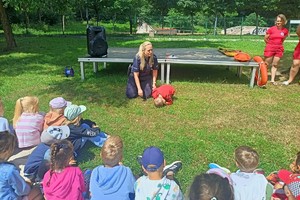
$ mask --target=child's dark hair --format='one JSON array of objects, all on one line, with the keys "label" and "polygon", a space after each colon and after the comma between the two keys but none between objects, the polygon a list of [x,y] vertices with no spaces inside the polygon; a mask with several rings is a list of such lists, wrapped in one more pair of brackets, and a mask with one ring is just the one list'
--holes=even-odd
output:
[{"label": "child's dark hair", "polygon": [[62,141],[55,143],[52,144],[50,148],[51,150],[51,158],[50,173],[50,177],[47,183],[49,186],[52,175],[55,171],[56,170],[61,170],[68,166],[70,161],[73,157],[73,152],[74,152],[72,143],[70,141],[66,140],[62,140]]},{"label": "child's dark hair", "polygon": [[7,161],[12,155],[14,151],[16,144],[16,139],[15,135],[11,134],[7,131],[2,131],[4,132],[0,132],[0,161]]},{"label": "child's dark hair", "polygon": [[190,188],[189,195],[189,200],[234,200],[234,195],[232,187],[229,182],[228,179],[222,177],[216,174],[208,174],[205,173],[198,175],[195,177],[193,182]]}]

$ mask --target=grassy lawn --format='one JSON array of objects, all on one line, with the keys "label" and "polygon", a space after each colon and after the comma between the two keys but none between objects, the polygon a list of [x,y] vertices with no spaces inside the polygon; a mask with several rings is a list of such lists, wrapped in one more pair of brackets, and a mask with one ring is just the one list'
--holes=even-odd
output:
[{"label": "grassy lawn", "polygon": [[[300,112],[299,99],[300,89],[297,76],[295,83],[287,87],[267,85],[267,89],[249,88],[249,70],[244,70],[244,75],[240,79],[235,76],[235,67],[228,70],[222,67],[183,65],[173,65],[171,78],[172,84],[176,89],[176,99],[173,105],[158,109],[154,107],[152,100],[144,101],[140,99],[128,100],[125,95],[127,64],[108,64],[106,69],[93,74],[90,64],[86,69],[86,80],[81,82],[79,66],[77,58],[86,55],[86,37],[76,35],[58,36],[16,36],[18,48],[11,52],[2,52],[0,56],[0,94],[6,108],[5,117],[12,121],[15,101],[22,96],[35,95],[40,98],[40,110],[45,112],[49,111],[48,104],[51,99],[58,96],[62,96],[76,104],[83,104],[88,108],[83,117],[96,121],[103,130],[113,135],[118,134],[123,138],[125,146],[124,164],[130,167],[135,174],[139,173],[139,167],[135,157],[142,154],[143,149],[151,145],[159,146],[164,152],[168,163],[178,160],[183,161],[183,168],[177,176],[185,192],[192,179],[196,174],[206,171],[210,162],[215,162],[233,171],[236,170],[233,158],[233,150],[240,145],[248,145],[253,147],[259,152],[261,159],[259,167],[264,169],[266,173],[283,168],[287,168],[299,149],[299,126]],[[243,50],[252,55],[263,55],[264,44],[262,37],[206,37],[202,36],[180,37],[157,36],[151,39],[145,36],[127,36],[107,35],[109,47],[132,47],[138,49],[139,44],[146,39],[150,39],[155,48],[214,48],[223,47]],[[101,164],[98,148],[88,145],[81,155],[79,164],[82,169],[91,168]],[[285,45],[285,55],[281,62],[280,75],[277,79],[283,80],[287,78],[293,50],[296,45],[295,38],[289,38]],[[73,66],[75,70],[75,78],[65,78],[63,72],[65,66]],[[4,48],[4,40],[1,36],[0,48]]]}]

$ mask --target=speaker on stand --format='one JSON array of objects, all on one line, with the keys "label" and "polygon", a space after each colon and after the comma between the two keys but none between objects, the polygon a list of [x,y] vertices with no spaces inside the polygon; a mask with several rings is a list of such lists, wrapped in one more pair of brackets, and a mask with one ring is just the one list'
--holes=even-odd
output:
[{"label": "speaker on stand", "polygon": [[92,57],[103,57],[107,56],[108,44],[106,40],[105,28],[100,26],[98,27],[89,26],[87,29],[87,46],[88,54]]}]

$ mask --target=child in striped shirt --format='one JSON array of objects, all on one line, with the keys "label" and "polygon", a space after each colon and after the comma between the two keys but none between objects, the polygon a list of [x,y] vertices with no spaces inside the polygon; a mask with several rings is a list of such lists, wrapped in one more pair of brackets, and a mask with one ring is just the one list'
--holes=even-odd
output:
[{"label": "child in striped shirt", "polygon": [[43,131],[44,118],[43,114],[39,113],[39,100],[37,97],[33,96],[28,96],[21,98],[16,101],[14,116],[13,121],[13,126],[14,126],[18,141],[18,147],[21,148],[32,147],[37,145],[41,142],[40,139],[41,132]]}]

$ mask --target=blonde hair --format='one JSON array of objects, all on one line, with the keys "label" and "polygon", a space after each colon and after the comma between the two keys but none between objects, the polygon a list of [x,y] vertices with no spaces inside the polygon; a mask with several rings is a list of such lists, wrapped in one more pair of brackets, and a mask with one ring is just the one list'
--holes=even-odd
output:
[{"label": "blonde hair", "polygon": [[236,148],[234,153],[235,157],[235,160],[239,169],[244,172],[252,172],[257,168],[259,161],[259,156],[257,152],[253,149],[251,147],[245,146],[241,146],[237,148]]},{"label": "blonde hair", "polygon": [[157,107],[163,107],[165,104],[164,98],[162,96],[158,96],[158,97],[154,99],[154,105]]},{"label": "blonde hair", "polygon": [[275,20],[276,22],[277,18],[280,18],[283,22],[284,25],[286,25],[287,21],[286,17],[284,16],[286,15],[281,14],[277,15],[277,16]]},{"label": "blonde hair", "polygon": [[[144,53],[146,49],[146,46],[151,45],[152,45],[152,43],[148,41],[143,42],[140,46],[139,49],[139,50],[137,54],[137,56],[139,56],[141,62],[140,65],[140,69],[142,72],[144,68],[146,63],[145,62],[145,53]],[[149,63],[151,66],[152,68],[154,64],[154,62],[153,53],[149,59]]]},{"label": "blonde hair", "polygon": [[52,108],[50,105],[50,111],[58,114],[62,114],[63,116],[65,108],[66,107],[60,108]]},{"label": "blonde hair", "polygon": [[0,161],[7,161],[12,155],[14,151],[16,144],[16,139],[15,135],[11,134],[7,131],[2,131],[4,132],[0,132]]},{"label": "blonde hair", "polygon": [[4,113],[4,107],[1,97],[0,99],[0,117],[3,117]]},{"label": "blonde hair", "polygon": [[22,98],[19,98],[16,102],[14,115],[13,122],[13,126],[16,127],[16,124],[19,118],[23,112],[32,113],[37,113],[39,110],[39,100],[37,97],[33,96],[26,96]]},{"label": "blonde hair", "polygon": [[101,155],[104,165],[106,165],[110,167],[113,167],[119,164],[119,163],[122,159],[123,155],[123,144],[122,140],[120,136],[110,136],[105,142],[101,150]]},{"label": "blonde hair", "polygon": [[81,117],[82,119],[81,115],[82,114],[78,115],[75,119],[72,120],[68,120],[65,116],[65,122],[64,120],[63,125],[67,125],[72,124],[78,126],[80,125]]}]

